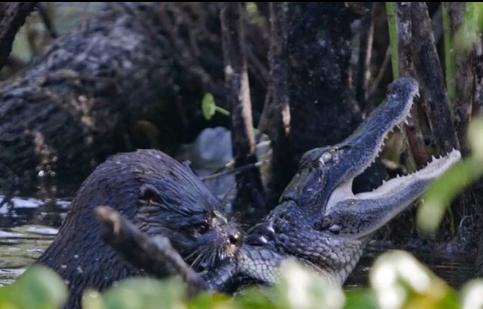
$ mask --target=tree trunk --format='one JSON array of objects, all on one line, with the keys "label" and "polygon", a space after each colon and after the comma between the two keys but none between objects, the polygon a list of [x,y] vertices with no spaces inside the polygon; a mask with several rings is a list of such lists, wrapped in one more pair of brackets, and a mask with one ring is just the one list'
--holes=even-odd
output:
[{"label": "tree trunk", "polygon": [[425,101],[425,107],[433,136],[439,153],[446,153],[450,151],[454,148],[459,149],[459,144],[454,126],[452,121],[446,89],[444,82],[442,68],[436,48],[431,26],[431,21],[426,3],[420,2],[416,3],[412,3],[412,24],[418,26],[413,28],[412,39],[413,53],[413,57],[420,84],[420,88]]},{"label": "tree trunk", "polygon": [[290,130],[290,109],[289,96],[288,73],[289,66],[288,57],[287,37],[288,33],[287,15],[288,5],[286,2],[276,3],[269,3],[270,41],[269,58],[270,74],[267,97],[258,128],[263,132],[269,135],[272,145],[273,150],[270,187],[269,200],[273,202],[277,200],[279,195],[290,180],[291,176],[289,168],[287,168],[291,163],[291,150],[288,143],[288,137]]},{"label": "tree trunk", "polygon": [[350,11],[343,3],[316,3],[298,4],[290,3],[288,13],[288,44],[290,71],[289,78],[291,122],[289,137],[290,146],[294,153],[290,167],[293,171],[301,155],[309,149],[338,143],[350,134],[360,120],[359,115],[350,92],[349,78],[352,35],[350,25],[355,16]]}]

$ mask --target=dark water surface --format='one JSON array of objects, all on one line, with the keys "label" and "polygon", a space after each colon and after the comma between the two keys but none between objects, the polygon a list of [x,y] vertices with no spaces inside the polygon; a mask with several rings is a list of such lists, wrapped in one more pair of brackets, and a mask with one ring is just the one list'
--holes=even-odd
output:
[{"label": "dark water surface", "polygon": [[[10,283],[28,267],[48,246],[54,238],[58,231],[60,225],[68,210],[70,203],[68,200],[59,200],[47,203],[34,198],[24,198],[14,197],[9,204],[5,204],[0,207],[0,286]],[[0,195],[0,202],[4,197]]]},{"label": "dark water surface", "polygon": [[[21,198],[17,197],[12,199],[12,205],[4,205],[0,207],[0,286],[10,283],[35,261],[38,256],[45,250],[54,238],[62,221],[65,217],[70,205],[70,199],[60,199],[56,201],[47,203],[36,198]],[[416,250],[412,248],[402,248],[407,249],[417,256],[417,258],[425,263],[436,273],[454,286],[459,286],[474,275],[474,269],[471,262],[471,256],[458,256],[449,258],[448,256],[439,256],[429,250]],[[363,257],[357,267],[348,280],[347,285],[352,287],[368,285],[368,271],[375,258],[383,252],[393,249],[400,249],[386,242],[374,241],[369,244]],[[4,198],[0,194],[0,201]]]}]

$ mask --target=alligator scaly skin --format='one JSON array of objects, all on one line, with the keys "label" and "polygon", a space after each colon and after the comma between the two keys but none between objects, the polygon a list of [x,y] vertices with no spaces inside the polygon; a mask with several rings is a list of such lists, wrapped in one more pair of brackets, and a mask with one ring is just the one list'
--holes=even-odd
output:
[{"label": "alligator scaly skin", "polygon": [[460,158],[460,154],[456,149],[443,158],[434,160],[424,168],[415,173],[400,178],[392,179],[373,191],[356,194],[352,193],[352,180],[371,165],[381,151],[387,134],[405,121],[411,108],[414,96],[418,94],[418,83],[410,78],[401,78],[390,85],[386,99],[353,134],[337,145],[313,149],[309,151],[302,157],[298,171],[281,196],[279,203],[262,221],[250,230],[234,263],[222,267],[221,276],[214,275],[210,279],[214,289],[229,290],[240,281],[249,281],[265,284],[273,283],[281,261],[287,258],[293,258],[322,274],[328,281],[339,285],[343,283],[356,265],[362,254],[365,246],[373,233],[411,205],[424,191],[427,186]]}]

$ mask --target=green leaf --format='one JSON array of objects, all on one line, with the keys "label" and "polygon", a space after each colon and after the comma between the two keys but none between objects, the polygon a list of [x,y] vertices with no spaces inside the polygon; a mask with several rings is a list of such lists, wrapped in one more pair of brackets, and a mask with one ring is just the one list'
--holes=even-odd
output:
[{"label": "green leaf", "polygon": [[483,174],[483,118],[479,117],[470,123],[468,131],[468,139],[472,152],[471,156],[455,164],[443,175],[430,186],[423,197],[421,206],[418,210],[417,217],[417,225],[425,232],[432,232],[436,230],[444,215],[444,213],[456,196],[464,190],[470,184],[480,178]]},{"label": "green leaf", "polygon": [[0,288],[0,308],[19,309],[27,309],[31,308],[48,309],[59,308],[66,301],[67,295],[67,289],[61,279],[56,273],[49,269],[41,266],[32,266],[11,285],[6,287]]},{"label": "green leaf", "polygon": [[478,161],[483,162],[483,117],[478,117],[471,122],[468,128],[468,141],[472,150],[472,154]]},{"label": "green leaf", "polygon": [[87,309],[105,309],[105,303],[102,296],[99,292],[94,290],[89,289],[84,292],[82,299],[82,308]]},{"label": "green leaf", "polygon": [[172,279],[161,281],[150,279],[142,279],[136,278],[134,279],[128,279],[121,282],[116,286],[109,289],[104,295],[105,309],[136,309],[140,308],[147,309],[169,308],[178,309],[187,308],[184,304],[185,296],[185,288],[180,279]]},{"label": "green leaf", "polygon": [[202,101],[202,112],[205,119],[210,120],[214,115],[216,111],[216,106],[214,98],[212,94],[210,93],[206,93],[203,98]]},{"label": "green leaf", "polygon": [[234,308],[245,309],[245,308],[256,309],[271,309],[290,308],[286,305],[283,305],[278,302],[275,298],[274,300],[272,288],[252,287],[241,291],[234,299]]},{"label": "green leaf", "polygon": [[368,309],[377,309],[377,302],[374,294],[371,290],[367,289],[358,288],[356,289],[349,289],[345,291],[346,300],[343,309],[357,309],[361,308]]},{"label": "green leaf", "polygon": [[418,210],[417,215],[417,225],[425,232],[432,232],[436,230],[444,215],[445,210],[447,209],[454,198],[467,186],[474,180],[479,177],[479,169],[477,162],[470,158],[456,163],[443,175],[431,184],[421,200],[421,205]]},{"label": "green leaf", "polygon": [[187,308],[190,309],[216,309],[221,308],[225,309],[234,308],[232,300],[230,296],[224,294],[216,293],[203,293],[198,295],[190,301]]}]

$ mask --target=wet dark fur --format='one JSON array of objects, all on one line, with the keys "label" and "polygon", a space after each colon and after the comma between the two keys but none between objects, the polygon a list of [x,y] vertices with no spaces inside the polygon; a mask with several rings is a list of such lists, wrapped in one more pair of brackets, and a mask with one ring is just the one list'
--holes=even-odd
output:
[{"label": "wet dark fur", "polygon": [[106,244],[102,241],[100,225],[94,218],[93,209],[101,205],[107,205],[116,209],[128,219],[134,221],[141,230],[152,235],[161,234],[168,236],[177,250],[194,266],[213,263],[222,258],[231,257],[238,246],[238,233],[223,216],[221,204],[192,173],[190,169],[159,151],[153,150],[140,150],[136,152],[115,155],[102,164],[85,180],[72,203],[72,207],[55,240],[39,259],[38,262],[50,267],[62,276],[70,290],[70,297],[66,308],[78,307],[82,291],[89,286],[101,290],[109,286],[115,281],[128,277],[142,275],[140,270],[127,263]]}]

